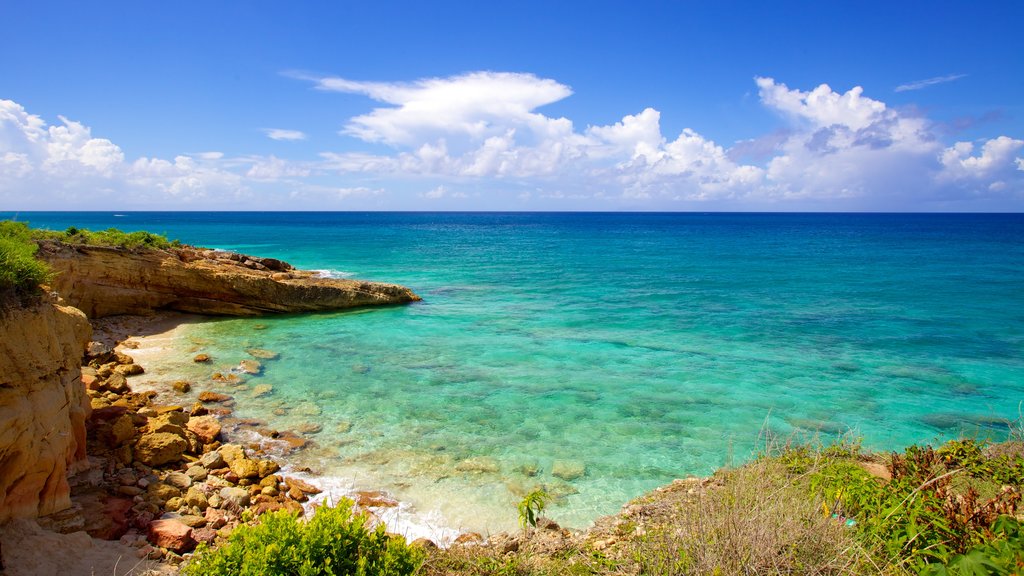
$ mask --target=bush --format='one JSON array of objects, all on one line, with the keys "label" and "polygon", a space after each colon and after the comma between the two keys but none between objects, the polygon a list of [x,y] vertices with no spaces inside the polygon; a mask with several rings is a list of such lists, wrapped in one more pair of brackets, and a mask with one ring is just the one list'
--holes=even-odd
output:
[{"label": "bush", "polygon": [[183,245],[177,240],[169,240],[166,236],[143,231],[127,232],[114,228],[96,232],[71,226],[62,232],[43,230],[33,230],[32,234],[34,238],[42,240],[55,240],[63,243],[116,247],[134,249],[140,248],[167,249]]},{"label": "bush", "polygon": [[10,221],[0,221],[0,296],[9,297],[13,294],[23,299],[38,292],[39,285],[48,281],[51,272],[46,264],[34,258],[37,246],[32,239],[32,232],[25,223]]},{"label": "bush", "polygon": [[335,507],[320,507],[308,522],[301,522],[296,515],[284,512],[269,513],[262,516],[258,525],[236,527],[225,545],[214,549],[203,546],[198,549],[193,559],[181,572],[187,576],[321,576],[337,575],[384,576],[413,574],[422,563],[423,553],[417,548],[409,546],[403,538],[386,534],[382,525],[373,530],[366,526],[368,517],[363,514],[353,515],[351,500],[342,499]]}]

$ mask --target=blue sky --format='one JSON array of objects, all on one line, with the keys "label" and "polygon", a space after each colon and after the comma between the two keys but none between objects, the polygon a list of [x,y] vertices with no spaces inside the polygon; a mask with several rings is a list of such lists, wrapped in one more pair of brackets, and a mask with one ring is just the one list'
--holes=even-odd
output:
[{"label": "blue sky", "polygon": [[1017,2],[810,2],[802,3],[674,2],[483,3],[459,2],[263,2],[93,3],[36,1],[5,5],[0,64],[0,209],[647,210],[1023,210],[1024,202],[1024,4]]}]

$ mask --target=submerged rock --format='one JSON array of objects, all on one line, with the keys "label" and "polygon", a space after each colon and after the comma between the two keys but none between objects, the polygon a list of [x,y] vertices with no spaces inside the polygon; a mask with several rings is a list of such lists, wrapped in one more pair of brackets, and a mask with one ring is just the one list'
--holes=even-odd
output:
[{"label": "submerged rock", "polygon": [[552,470],[551,474],[556,477],[569,481],[585,476],[585,464],[577,460],[555,460],[552,465]]}]

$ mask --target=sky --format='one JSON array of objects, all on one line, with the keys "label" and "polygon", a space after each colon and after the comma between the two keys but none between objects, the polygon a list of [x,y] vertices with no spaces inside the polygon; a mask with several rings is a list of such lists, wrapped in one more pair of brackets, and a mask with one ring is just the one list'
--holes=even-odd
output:
[{"label": "sky", "polygon": [[265,210],[1024,211],[1024,3],[1018,2],[734,2],[726,1],[446,2],[207,1],[94,3],[37,0],[0,5],[0,210]]}]

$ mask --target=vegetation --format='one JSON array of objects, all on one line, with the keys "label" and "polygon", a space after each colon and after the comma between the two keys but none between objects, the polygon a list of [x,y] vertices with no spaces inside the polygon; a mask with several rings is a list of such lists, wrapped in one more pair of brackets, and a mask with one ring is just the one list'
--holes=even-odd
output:
[{"label": "vegetation", "polygon": [[283,511],[262,515],[259,524],[240,526],[234,530],[226,544],[214,549],[202,546],[182,572],[186,576],[312,576],[345,575],[370,576],[400,576],[414,573],[422,562],[423,553],[419,548],[408,545],[403,538],[386,534],[382,525],[372,530],[367,525],[368,515],[352,513],[352,501],[343,499],[336,505],[320,507],[308,522],[300,521],[297,516]]},{"label": "vegetation", "polygon": [[26,224],[12,221],[0,221],[0,301],[8,301],[13,298],[24,300],[39,292],[39,285],[46,282],[50,276],[50,271],[46,264],[35,258],[35,253],[38,247],[33,240],[32,231]]},{"label": "vegetation", "polygon": [[66,243],[73,244],[117,247],[132,249],[143,248],[166,249],[183,245],[177,240],[170,240],[165,236],[144,231],[126,232],[113,228],[101,231],[91,231],[71,226],[62,232],[43,230],[32,230],[33,238],[40,240],[54,240]]},{"label": "vegetation", "polygon": [[486,576],[589,574],[727,575],[732,574],[850,574],[960,576],[1024,574],[1024,528],[1018,518],[1024,475],[1024,444],[1018,439],[996,444],[962,438],[939,447],[913,446],[901,452],[885,455],[864,453],[857,441],[842,441],[834,445],[790,444],[769,447],[754,461],[739,468],[722,470],[710,479],[681,481],[631,503],[619,517],[598,524],[588,535],[552,548],[537,541],[546,531],[538,530],[516,547],[457,547],[433,552],[422,568],[424,575],[467,574]]},{"label": "vegetation", "polygon": [[533,491],[526,495],[522,501],[518,504],[519,522],[524,529],[528,526],[536,527],[537,523],[537,519],[545,507],[549,497],[547,493],[542,489],[538,489]]}]

